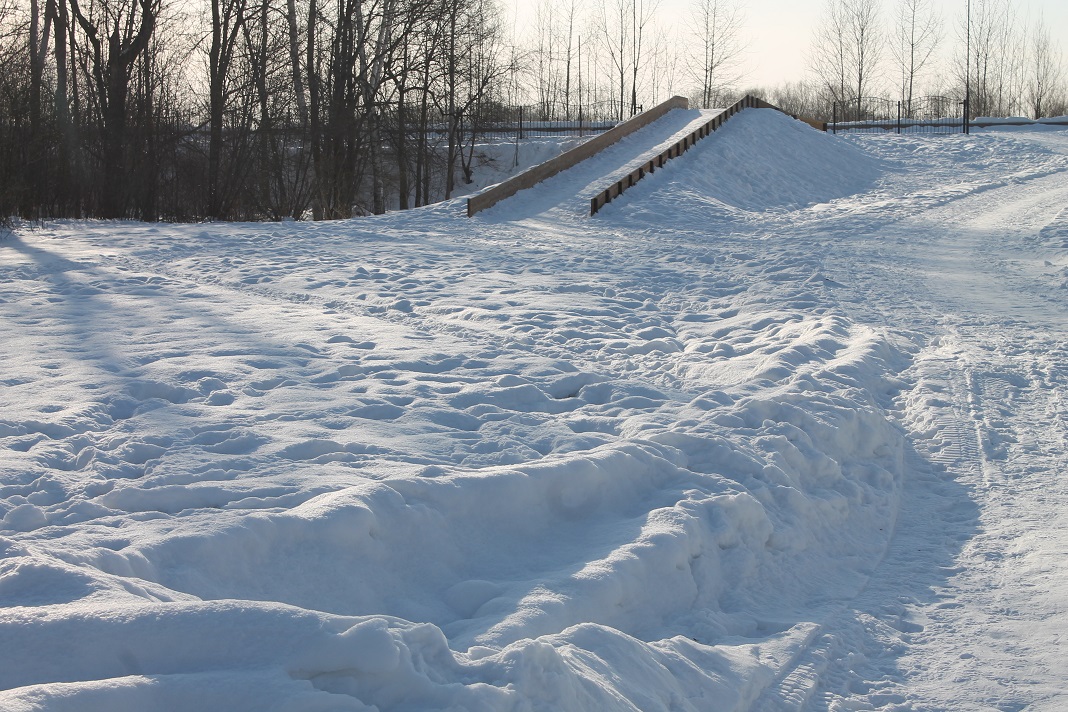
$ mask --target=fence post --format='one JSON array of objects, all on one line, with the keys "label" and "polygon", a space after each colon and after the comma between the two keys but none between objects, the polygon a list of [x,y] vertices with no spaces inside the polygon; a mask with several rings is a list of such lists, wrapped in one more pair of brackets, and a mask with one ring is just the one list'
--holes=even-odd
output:
[{"label": "fence post", "polygon": [[832,100],[832,134],[836,134],[837,124],[837,102]]},{"label": "fence post", "polygon": [[524,107],[521,105],[519,108],[518,136],[521,141],[524,137],[523,130],[523,121]]},{"label": "fence post", "polygon": [[[520,161],[520,132],[517,132],[514,143],[514,151],[513,168],[519,167]],[[520,111],[521,113],[521,106]]]},{"label": "fence post", "polygon": [[897,118],[896,133],[900,135],[902,124],[901,126],[902,116],[901,107],[901,103],[899,100],[897,103]]},{"label": "fence post", "polygon": [[965,135],[970,133],[970,113],[969,100],[967,98],[963,103],[962,131]]}]

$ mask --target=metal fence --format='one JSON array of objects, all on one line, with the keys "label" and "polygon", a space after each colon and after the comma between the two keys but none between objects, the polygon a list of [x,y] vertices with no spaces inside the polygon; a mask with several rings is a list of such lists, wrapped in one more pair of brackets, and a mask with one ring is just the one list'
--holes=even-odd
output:
[{"label": "metal fence", "polygon": [[489,104],[478,107],[461,117],[464,132],[469,135],[473,132],[480,139],[491,140],[495,139],[516,140],[550,136],[581,136],[602,133],[618,124],[619,105],[603,101],[602,103],[571,106],[556,105],[551,107],[536,105],[512,106]]},{"label": "metal fence", "polygon": [[832,121],[827,123],[827,130],[833,133],[968,133],[965,102],[957,98],[941,96],[916,97],[907,102],[897,101],[879,97],[865,97],[833,103]]}]

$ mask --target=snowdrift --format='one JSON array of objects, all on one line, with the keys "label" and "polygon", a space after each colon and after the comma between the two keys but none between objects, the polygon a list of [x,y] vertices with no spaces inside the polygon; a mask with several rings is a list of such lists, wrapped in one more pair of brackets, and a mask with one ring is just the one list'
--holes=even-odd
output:
[{"label": "snowdrift", "polygon": [[847,140],[815,129],[774,109],[747,109],[729,120],[715,133],[698,143],[680,159],[670,162],[657,177],[641,182],[619,202],[619,214],[626,217],[651,219],[667,210],[688,222],[710,212],[760,212],[792,210],[866,191],[873,187],[885,168],[883,163]]},{"label": "snowdrift", "polygon": [[[265,512],[232,492],[204,510],[194,491],[238,488],[239,482],[203,485],[221,474],[176,472],[144,487],[123,483],[93,498],[97,516],[78,526],[42,526],[20,543],[7,537],[0,591],[11,608],[0,624],[0,642],[22,653],[0,672],[12,709],[107,709],[145,703],[154,708],[262,709],[267,699],[284,709],[323,709],[327,699],[310,694],[316,688],[384,709],[615,708],[625,698],[640,709],[666,708],[672,696],[710,693],[739,700],[773,675],[776,649],[803,639],[808,628],[793,613],[833,586],[859,587],[893,523],[901,450],[899,436],[870,403],[788,386],[780,397],[732,397],[700,384],[710,374],[698,373],[690,401],[662,393],[628,394],[610,381],[569,376],[471,389],[445,422],[468,433],[503,416],[519,422],[539,412],[562,416],[574,431],[637,431],[583,451],[536,458],[526,465],[479,468],[431,465],[415,475],[364,482],[313,497],[295,507]],[[856,383],[854,373],[884,370],[887,353],[833,324],[800,327],[796,342],[763,358],[815,369],[810,378]],[[296,457],[320,464],[358,449],[335,441],[311,440],[261,453],[243,479]],[[138,432],[159,404],[147,398],[129,420]],[[62,504],[37,508],[42,518],[70,518]],[[9,519],[27,522],[25,508],[43,500],[32,493]],[[771,648],[770,661],[750,653],[750,637]],[[156,470],[174,466],[165,450],[147,461]],[[52,478],[45,475],[21,488],[41,492]],[[625,667],[636,667],[622,690],[616,678]],[[489,402],[495,417],[479,423],[477,414]],[[810,349],[822,355],[805,363],[796,354]],[[318,483],[313,469],[301,486],[311,491]]]}]

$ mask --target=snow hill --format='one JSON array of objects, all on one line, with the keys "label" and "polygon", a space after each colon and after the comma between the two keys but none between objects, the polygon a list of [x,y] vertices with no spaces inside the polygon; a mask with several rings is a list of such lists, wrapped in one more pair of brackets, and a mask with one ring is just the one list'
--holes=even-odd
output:
[{"label": "snow hill", "polygon": [[1068,428],[1068,131],[989,131],[963,136],[829,137],[772,110],[748,110],[590,219],[586,192],[702,117],[677,111],[585,163],[468,220],[460,201],[374,218],[328,223],[165,225],[83,221],[20,227],[0,243],[0,706],[10,712],[150,710],[575,710],[1060,709],[1068,704],[1068,677],[1058,645],[1067,635]]}]

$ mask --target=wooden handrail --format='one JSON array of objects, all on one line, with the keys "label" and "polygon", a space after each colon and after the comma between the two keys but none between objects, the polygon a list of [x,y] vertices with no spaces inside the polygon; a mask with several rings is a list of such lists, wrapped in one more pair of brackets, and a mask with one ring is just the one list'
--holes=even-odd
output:
[{"label": "wooden handrail", "polygon": [[467,204],[467,215],[470,217],[523,189],[529,188],[542,181],[592,156],[626,136],[649,124],[673,109],[679,108],[686,109],[689,104],[685,97],[676,96],[647,111],[630,118],[607,131],[545,162],[532,167],[523,172],[468,199]]},{"label": "wooden handrail", "polygon": [[782,110],[757,97],[746,95],[694,131],[684,137],[652,159],[613,182],[606,188],[590,199],[590,216],[594,215],[603,207],[646,176],[653,173],[669,161],[681,155],[698,141],[708,136],[734,115],[746,108],[768,108],[780,111]]}]

